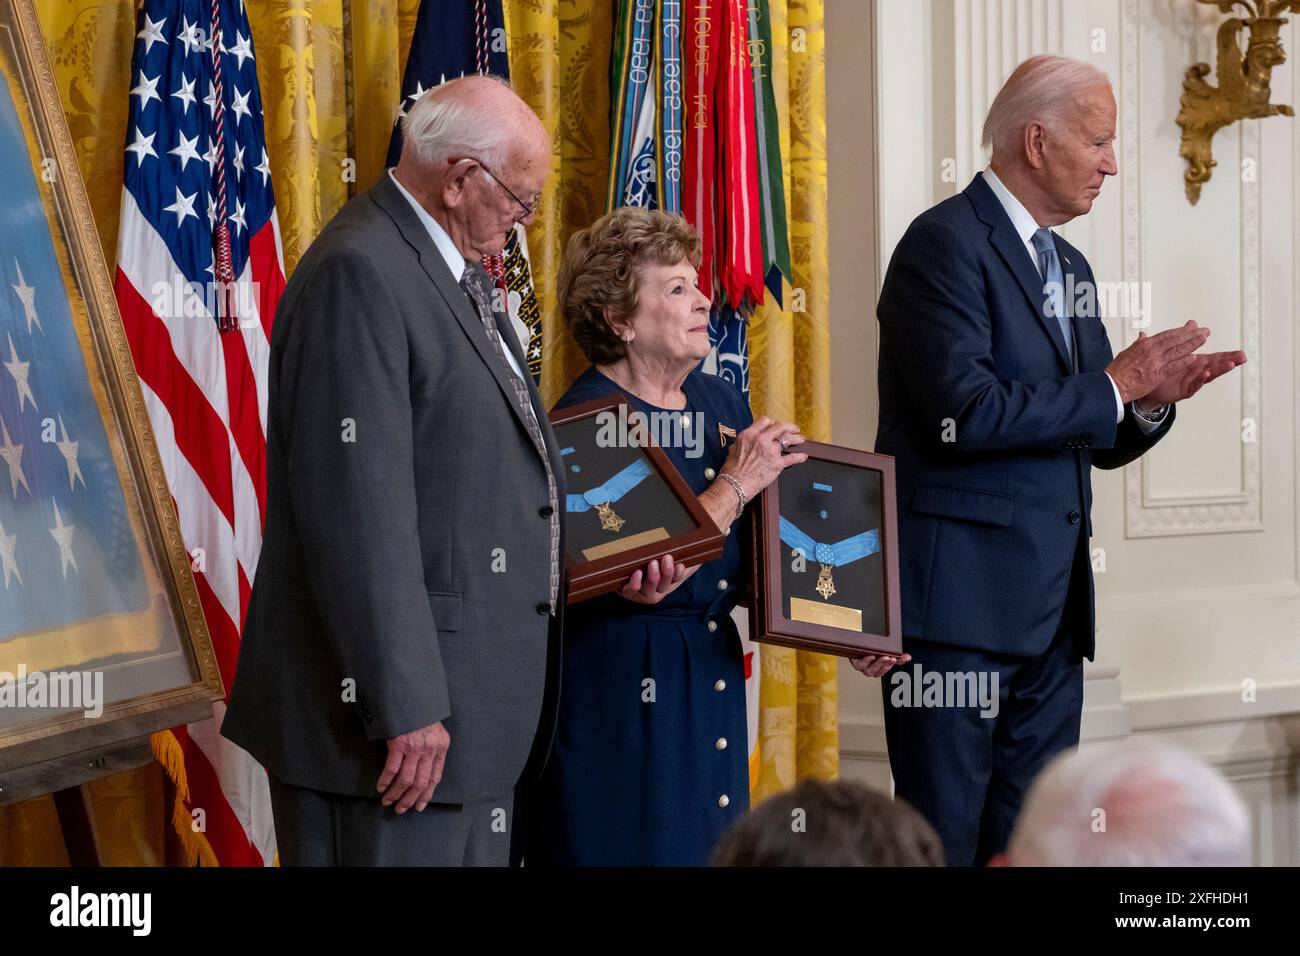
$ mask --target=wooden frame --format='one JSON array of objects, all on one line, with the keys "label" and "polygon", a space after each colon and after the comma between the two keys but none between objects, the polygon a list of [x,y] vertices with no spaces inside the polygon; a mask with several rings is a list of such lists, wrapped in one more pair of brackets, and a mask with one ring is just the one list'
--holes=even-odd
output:
[{"label": "wooden frame", "polygon": [[[853,658],[869,654],[900,654],[902,649],[901,606],[899,588],[897,514],[894,461],[893,457],[809,441],[798,448],[809,455],[809,462],[789,468],[762,493],[751,515],[753,530],[750,563],[752,604],[750,618],[751,640]],[[881,522],[878,534],[884,606],[880,611],[883,630],[861,630],[791,618],[786,612],[783,576],[786,548],[780,537],[780,487],[783,482],[800,481],[808,465],[817,460],[879,473],[880,494],[879,511]],[[807,556],[808,563],[815,564],[813,556]]]},{"label": "wooden frame", "polygon": [[[8,558],[0,589],[0,682],[7,675],[10,706],[0,706],[0,804],[37,795],[142,762],[148,733],[208,717],[224,692],[187,553],[136,374],[32,0],[0,0],[0,149],[26,154],[4,157],[8,207],[0,211],[0,295],[10,301],[0,311],[0,358],[14,364],[0,369],[0,409],[8,454],[0,464],[0,522],[9,526],[3,544]],[[98,675],[103,690],[98,717],[62,705],[24,713],[11,703],[24,693],[31,702],[36,674]],[[38,532],[49,510],[76,528],[59,547],[62,576],[41,573],[49,544]],[[43,474],[55,449],[43,435],[57,414],[69,487]],[[26,444],[21,481],[12,461]],[[42,392],[26,396],[19,377]]]},{"label": "wooden frame", "polygon": [[[718,559],[723,553],[725,537],[662,449],[651,443],[638,449],[652,465],[656,476],[665,484],[691,526],[690,530],[591,560],[581,560],[573,556],[572,548],[565,548],[569,590],[567,603],[574,603],[620,589],[632,573],[652,559],[671,553],[676,562],[695,565]],[[634,413],[620,396],[609,396],[553,411],[549,419],[558,436],[565,426],[606,413],[624,416]]]}]

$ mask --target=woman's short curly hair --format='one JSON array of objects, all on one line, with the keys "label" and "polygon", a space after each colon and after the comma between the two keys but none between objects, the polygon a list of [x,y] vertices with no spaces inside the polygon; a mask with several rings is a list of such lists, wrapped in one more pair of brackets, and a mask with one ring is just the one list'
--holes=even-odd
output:
[{"label": "woman's short curly hair", "polygon": [[602,216],[589,227],[575,232],[569,240],[557,279],[559,303],[564,324],[590,362],[601,365],[622,359],[628,349],[610,323],[621,323],[637,312],[639,268],[648,264],[671,266],[687,259],[697,269],[701,260],[702,246],[695,228],[679,215],[637,207],[621,207]]}]

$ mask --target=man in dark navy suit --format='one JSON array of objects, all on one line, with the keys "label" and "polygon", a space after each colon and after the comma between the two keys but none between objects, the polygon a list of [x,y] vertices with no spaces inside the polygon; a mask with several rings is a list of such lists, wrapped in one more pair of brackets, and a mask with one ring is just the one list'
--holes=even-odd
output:
[{"label": "man in dark navy suit", "polygon": [[[1027,787],[1048,758],[1078,743],[1083,691],[1083,658],[1094,655],[1094,596],[1089,549],[1092,466],[1118,469],[1160,441],[1175,419],[1175,404],[1246,360],[1242,352],[1197,354],[1210,332],[1194,323],[1139,339],[1115,356],[1097,310],[1096,280],[1084,256],[1051,229],[1089,211],[1106,176],[1114,175],[1115,100],[1104,74],[1079,61],[1041,55],[1020,64],[996,97],[983,130],[992,162],[963,192],[931,208],[912,223],[893,254],[878,307],[881,335],[877,451],[896,456],[904,648],[912,657],[884,681],[885,725],[897,793],[918,808],[940,832],[949,864],[980,865],[1004,849]],[[878,676],[895,662],[863,657],[854,666]],[[988,695],[959,692],[988,687]]]}]

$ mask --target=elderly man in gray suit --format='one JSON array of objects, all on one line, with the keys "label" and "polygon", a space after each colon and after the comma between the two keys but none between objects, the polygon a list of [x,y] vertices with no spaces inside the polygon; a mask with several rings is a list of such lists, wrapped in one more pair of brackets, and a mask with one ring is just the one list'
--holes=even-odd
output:
[{"label": "elderly man in gray suit", "polygon": [[399,165],[340,211],[304,255],[282,299],[274,324],[270,369],[267,525],[223,733],[267,767],[280,859],[287,865],[490,865],[508,862],[513,795],[534,744],[544,753],[555,726],[543,699],[554,701],[561,584],[563,473],[556,443],[509,319],[480,262],[500,250],[515,222],[530,223],[549,168],[552,145],[540,121],[507,86],[494,78],[471,77],[450,81],[420,98],[404,119],[405,142]]}]

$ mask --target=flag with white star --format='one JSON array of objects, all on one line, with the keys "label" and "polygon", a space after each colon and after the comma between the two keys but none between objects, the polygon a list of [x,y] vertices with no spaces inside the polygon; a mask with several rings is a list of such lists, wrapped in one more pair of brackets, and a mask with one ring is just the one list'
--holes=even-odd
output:
[{"label": "flag with white star", "polygon": [[[265,506],[266,412],[271,325],[285,279],[258,79],[258,60],[243,0],[141,0],[128,94],[129,106],[115,292],[203,608],[226,687],[230,686],[261,542]],[[265,777],[252,759],[217,736],[224,703],[216,703],[217,719],[174,730],[185,754],[193,806],[207,807],[206,839],[221,864],[271,864],[275,849]]]},{"label": "flag with white star", "polygon": [[[402,100],[398,107],[386,165],[397,166],[402,146],[401,117],[426,91],[448,80],[477,73],[487,73],[506,79],[510,78],[502,0],[423,0],[420,6],[402,86]],[[531,276],[525,228],[517,223],[501,254],[484,260],[483,266],[506,296],[508,313],[519,341],[523,344],[530,374],[540,383],[542,352],[542,318]]]},{"label": "flag with white star", "polygon": [[138,612],[149,608],[149,594],[137,541],[129,522],[123,490],[77,333],[42,194],[30,162],[15,100],[5,78],[0,75],[0,155],[18,159],[0,165],[0,192],[7,201],[0,205],[0,640],[120,613]]}]

